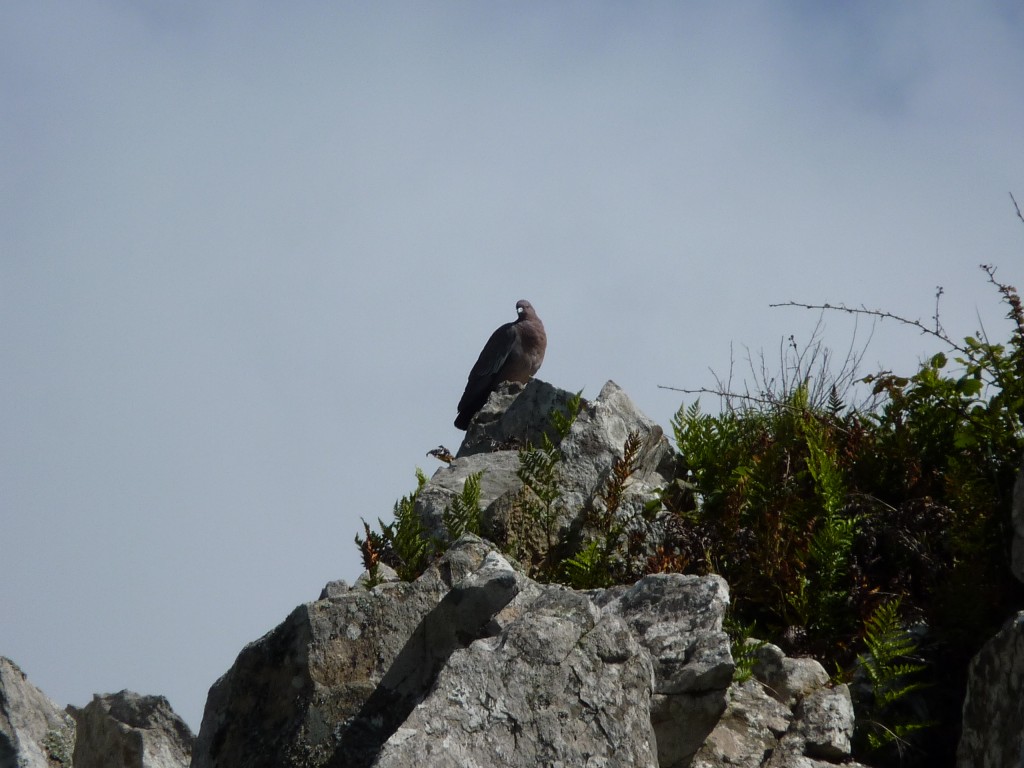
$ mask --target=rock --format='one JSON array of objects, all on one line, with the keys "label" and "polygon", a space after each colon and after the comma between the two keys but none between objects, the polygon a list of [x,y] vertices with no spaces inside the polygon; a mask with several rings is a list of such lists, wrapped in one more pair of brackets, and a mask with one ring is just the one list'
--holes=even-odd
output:
[{"label": "rock", "polygon": [[675,455],[661,428],[637,410],[623,390],[613,382],[607,382],[594,401],[581,401],[579,412],[566,437],[562,440],[552,426],[552,410],[567,413],[572,394],[535,379],[524,386],[506,383],[498,387],[468,431],[455,462],[439,469],[417,495],[416,512],[431,535],[444,539],[442,517],[470,474],[482,471],[481,494],[483,532],[498,542],[506,542],[512,529],[532,549],[547,540],[547,532],[522,530],[523,526],[515,522],[522,509],[519,450],[528,446],[539,447],[545,437],[559,449],[557,470],[559,497],[553,506],[552,537],[582,536],[588,532],[587,511],[605,508],[601,495],[606,489],[615,462],[623,457],[626,440],[632,432],[640,436],[641,446],[624,489],[618,511],[620,519],[647,520],[635,539],[645,543],[646,549],[634,555],[643,566],[662,540],[661,525],[644,512],[650,501],[658,507],[657,491],[667,485],[674,470]]},{"label": "rock", "polygon": [[733,669],[728,640],[720,628],[729,593],[720,578],[654,574],[629,587],[584,591],[536,583],[517,570],[486,542],[467,534],[414,582],[327,591],[328,598],[299,607],[283,624],[243,650],[231,670],[211,688],[192,766],[253,766],[352,767],[509,765],[671,766],[693,753],[721,711]]},{"label": "rock", "polygon": [[22,670],[10,659],[0,656],[0,768],[70,768],[75,740],[75,722],[41,691],[29,682]]},{"label": "rock", "polygon": [[796,718],[798,725],[797,732],[804,742],[804,754],[810,757],[818,757],[832,761],[838,761],[850,756],[852,748],[852,740],[855,723],[854,711],[848,686],[843,684],[830,688],[821,688],[812,692],[802,699]]},{"label": "rock", "polygon": [[174,713],[166,699],[161,696],[144,696],[125,690],[115,694],[95,695],[92,701],[81,709],[71,708],[77,725],[77,738],[74,751],[74,768],[187,768],[190,763],[194,738],[186,723]]},{"label": "rock", "polygon": [[415,764],[456,768],[474,765],[591,765],[656,768],[649,710],[651,663],[620,617],[601,613],[583,594],[551,586],[534,602],[530,611],[508,625],[497,637],[479,641],[453,654],[433,689],[385,745],[374,768],[403,768]]},{"label": "rock", "polygon": [[584,403],[569,433],[559,446],[564,457],[562,477],[566,490],[562,497],[570,509],[583,507],[605,483],[616,460],[622,456],[624,443],[631,432],[638,432],[644,444],[632,476],[626,500],[649,497],[653,489],[665,486],[674,461],[672,449],[661,428],[639,411],[621,388],[610,380],[604,386],[594,401]]},{"label": "rock", "polygon": [[486,622],[517,593],[516,576],[481,540],[466,536],[414,583],[392,582],[301,605],[277,628],[242,650],[232,669],[211,687],[193,759],[194,768],[210,766],[322,766],[334,758],[348,765],[369,765],[383,743],[416,705],[450,652],[480,636]]},{"label": "rock", "polygon": [[701,577],[681,574],[655,574],[644,577],[631,587],[618,587],[596,594],[604,610],[621,614],[652,655],[655,665],[655,693],[672,694],[720,690],[724,699],[725,689],[729,686],[734,668],[727,635],[722,631],[722,622],[728,603],[728,586],[720,576]]},{"label": "rock", "polygon": [[557,409],[567,413],[569,401],[574,395],[538,379],[533,379],[525,385],[514,382],[502,382],[493,392],[470,426],[457,454],[459,458],[481,453],[489,453],[499,450],[513,450],[530,446],[541,447],[545,434],[554,443],[558,443],[558,435],[552,427],[549,414]]},{"label": "rock", "polygon": [[998,768],[1002,766],[1018,766],[1024,764],[1024,645],[1024,612],[1019,612],[992,639],[987,642],[972,660],[969,667],[967,692],[963,707],[963,722],[961,738],[957,753],[957,768]]},{"label": "rock", "polygon": [[[376,573],[372,579],[369,572],[364,572],[356,581],[354,588],[369,589],[377,584],[401,582],[401,578],[395,569],[384,563],[378,563]],[[327,583],[321,593],[320,600],[325,599],[344,596],[351,589],[341,580]]]},{"label": "rock", "polygon": [[327,583],[321,591],[319,599],[327,599],[337,597],[341,597],[353,588],[344,580],[335,580]]},{"label": "rock", "polygon": [[1013,531],[1011,547],[1011,570],[1018,580],[1024,581],[1024,469],[1022,469],[1015,482],[1012,505],[1011,520]]},{"label": "rock", "polygon": [[[514,449],[490,453],[478,454],[458,458],[450,464],[437,470],[432,478],[418,493],[415,510],[430,535],[443,537],[444,527],[442,522],[444,511],[462,491],[466,480],[471,474],[482,472],[480,479],[480,500],[482,509],[489,510],[499,498],[514,495],[523,485],[517,474],[519,466],[518,453]],[[489,520],[493,515],[485,511],[484,517]]]},{"label": "rock", "polygon": [[731,686],[727,696],[725,712],[698,752],[692,764],[694,768],[717,768],[728,765],[743,768],[760,768],[766,757],[777,748],[779,738],[787,732],[794,715],[788,708],[767,694],[762,684],[753,679]]},{"label": "rock", "polygon": [[829,677],[822,665],[814,659],[786,657],[780,648],[771,644],[764,644],[757,649],[753,669],[754,676],[765,685],[768,692],[779,701],[791,707],[799,700],[811,692],[828,684]]},{"label": "rock", "polygon": [[851,696],[847,685],[839,685],[832,688],[826,687],[813,691],[800,701],[794,711],[794,717],[789,730],[780,740],[770,759],[764,764],[764,768],[791,768],[795,766],[805,766],[809,768],[840,762],[848,768],[852,768],[858,764],[847,762],[851,752],[855,719]]},{"label": "rock", "polygon": [[[855,719],[849,688],[844,685],[829,687],[827,676],[819,685],[812,682],[820,677],[800,673],[797,677],[808,682],[803,693],[781,696],[756,677],[732,685],[727,694],[725,711],[694,757],[692,768],[822,768],[840,763],[846,768],[864,768],[850,759]],[[792,665],[787,662],[807,660],[787,659],[775,646],[768,646],[763,656],[778,673],[788,668],[814,670],[810,665]]]},{"label": "rock", "polygon": [[657,737],[659,765],[663,768],[686,765],[716,724],[726,706],[726,692],[730,684],[734,668],[728,636],[722,631],[722,622],[728,603],[728,586],[717,576],[700,577],[677,574],[657,574],[643,578],[632,587],[611,588],[597,598],[607,611],[621,615],[652,657],[654,676],[651,718]]}]

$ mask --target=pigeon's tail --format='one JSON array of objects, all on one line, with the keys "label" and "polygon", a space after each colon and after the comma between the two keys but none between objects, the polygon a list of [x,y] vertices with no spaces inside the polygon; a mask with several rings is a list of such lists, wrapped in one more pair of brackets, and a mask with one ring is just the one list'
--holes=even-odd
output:
[{"label": "pigeon's tail", "polygon": [[486,402],[491,390],[491,385],[489,384],[485,387],[476,387],[477,391],[470,390],[469,387],[460,402],[458,408],[458,415],[454,422],[454,426],[463,431],[467,430],[472,419],[483,406]]}]

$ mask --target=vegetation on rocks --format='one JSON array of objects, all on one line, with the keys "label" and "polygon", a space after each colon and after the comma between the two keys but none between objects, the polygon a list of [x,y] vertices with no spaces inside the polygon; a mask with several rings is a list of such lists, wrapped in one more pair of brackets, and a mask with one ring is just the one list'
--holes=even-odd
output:
[{"label": "vegetation on rocks", "polygon": [[[820,345],[801,350],[791,340],[778,377],[761,376],[755,391],[738,394],[724,386],[700,392],[721,396],[721,412],[706,413],[697,399],[682,406],[671,423],[681,467],[673,483],[641,511],[619,507],[640,442],[631,434],[594,508],[575,511],[581,526],[570,533],[555,526],[562,502],[558,485],[559,449],[550,443],[520,451],[519,528],[497,544],[523,563],[534,577],[585,589],[629,582],[657,570],[722,575],[731,587],[733,626],[741,628],[736,648],[743,659],[748,634],[778,644],[790,654],[815,656],[853,689],[859,716],[858,757],[874,765],[949,765],[955,749],[968,660],[1024,600],[1009,566],[1010,508],[1014,480],[1024,458],[1024,311],[1017,289],[998,280],[993,266],[981,267],[1005,308],[1010,330],[1002,342],[980,332],[956,341],[941,325],[937,308],[932,326],[887,312],[842,306],[796,306],[882,317],[916,328],[941,347],[911,375],[883,371],[860,377],[852,358],[837,373]],[[378,559],[394,566],[403,578],[412,578],[444,544],[425,540],[410,517],[414,495],[396,504],[396,520],[358,540],[368,570]],[[450,518],[459,530],[473,530],[478,521],[478,477]],[[565,437],[575,414],[555,415],[557,432]],[[648,533],[658,541],[654,555],[639,556]],[[845,401],[866,388],[865,402],[853,406]]]},{"label": "vegetation on rocks", "polygon": [[[863,377],[873,396],[865,407],[846,407],[836,378],[820,368],[814,380],[804,358],[792,351],[788,387],[740,397],[724,394],[725,407],[719,415],[703,414],[696,402],[680,410],[673,425],[692,497],[678,513],[689,522],[677,555],[693,573],[718,572],[731,584],[735,615],[792,652],[811,654],[838,669],[841,677],[867,676],[869,694],[858,704],[873,716],[865,719],[861,745],[877,762],[941,764],[935,758],[954,754],[964,673],[968,659],[1023,600],[1009,566],[1010,508],[1013,485],[1024,451],[1024,315],[1016,288],[997,281],[993,267],[981,266],[1007,309],[1009,339],[1001,344],[980,333],[955,342],[936,319],[934,329],[887,313],[836,307],[821,308],[886,316],[921,329],[945,346],[907,377],[886,371]],[[926,733],[921,726],[937,722],[945,727]]]}]

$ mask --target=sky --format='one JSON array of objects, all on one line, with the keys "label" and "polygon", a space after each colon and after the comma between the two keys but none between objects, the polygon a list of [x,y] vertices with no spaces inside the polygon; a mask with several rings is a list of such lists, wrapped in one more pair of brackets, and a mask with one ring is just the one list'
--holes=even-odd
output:
[{"label": "sky", "polygon": [[127,0],[13,0],[0,8],[0,647],[57,703],[84,706],[93,694],[126,689],[163,696],[198,731],[207,691],[241,651],[332,580],[358,577],[360,520],[390,519],[393,502],[440,465],[425,452],[441,443],[455,451],[462,435],[451,425],[466,376],[489,334],[529,298],[546,325],[550,345],[538,378],[590,397],[614,379],[646,414],[668,429],[673,412],[696,397],[666,388],[709,388],[734,365],[739,377],[764,352],[771,368],[788,336],[807,346],[815,334],[840,357],[866,343],[861,367],[909,372],[941,347],[909,327],[768,305],[788,301],[859,304],[931,323],[941,285],[940,321],[954,339],[984,328],[998,340],[1008,330],[997,295],[977,265],[993,263],[1006,283],[1024,283],[1024,230],[1009,195],[1024,203],[1024,7],[1018,2],[738,2],[300,3]]}]

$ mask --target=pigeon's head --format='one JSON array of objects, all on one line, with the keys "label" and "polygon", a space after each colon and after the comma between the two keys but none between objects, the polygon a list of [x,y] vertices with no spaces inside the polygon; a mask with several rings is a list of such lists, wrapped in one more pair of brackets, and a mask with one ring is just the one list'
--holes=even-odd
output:
[{"label": "pigeon's head", "polygon": [[535,316],[535,312],[530,302],[524,299],[520,299],[516,304],[516,311],[519,319],[526,319]]}]

